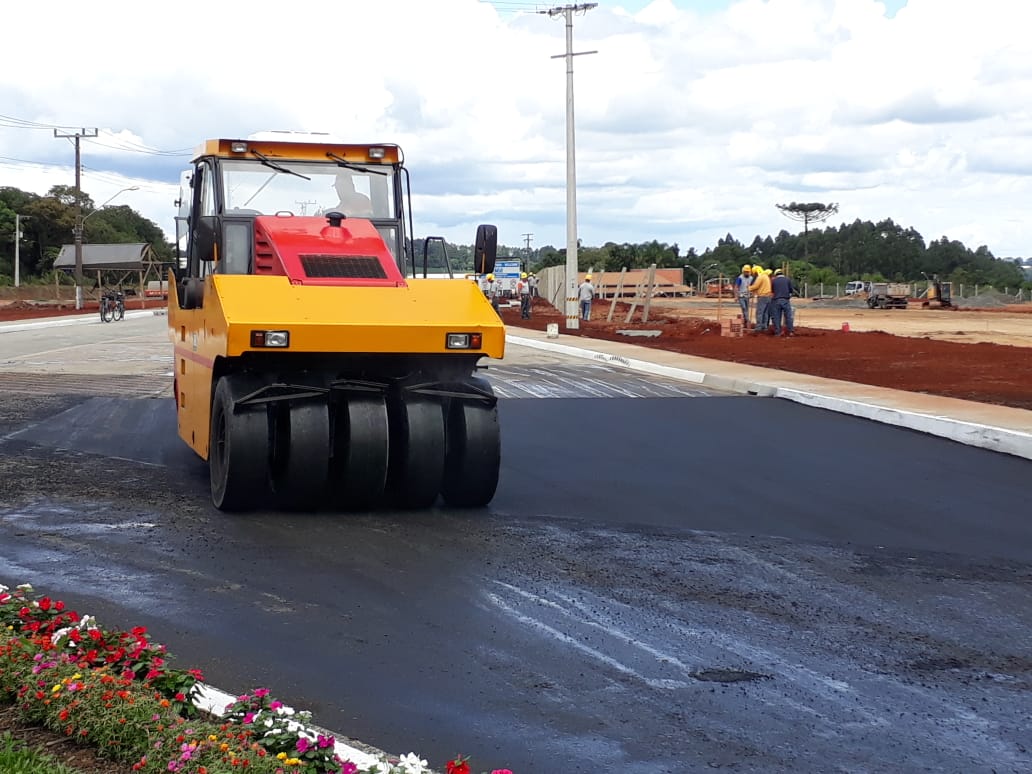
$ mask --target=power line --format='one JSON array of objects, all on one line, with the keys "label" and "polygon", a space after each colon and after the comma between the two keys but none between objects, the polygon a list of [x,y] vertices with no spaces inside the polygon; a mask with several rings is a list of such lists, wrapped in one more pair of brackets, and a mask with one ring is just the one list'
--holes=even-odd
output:
[{"label": "power line", "polygon": [[[93,141],[96,145],[114,150],[120,150],[158,156],[174,156],[179,157],[188,155],[193,151],[191,147],[168,150],[155,148],[123,138],[108,130],[84,138],[101,136],[113,142],[113,144],[97,141]],[[0,114],[0,127],[38,130],[43,129],[56,131],[63,130],[75,130],[75,127],[51,124]]]}]

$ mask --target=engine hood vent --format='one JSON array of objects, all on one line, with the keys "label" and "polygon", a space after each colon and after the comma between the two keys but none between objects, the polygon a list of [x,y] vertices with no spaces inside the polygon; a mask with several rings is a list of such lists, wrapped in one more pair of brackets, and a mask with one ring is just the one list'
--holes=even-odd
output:
[{"label": "engine hood vent", "polygon": [[376,279],[387,279],[387,275],[379,258],[371,256],[308,254],[300,254],[299,258],[306,276],[310,278]]}]

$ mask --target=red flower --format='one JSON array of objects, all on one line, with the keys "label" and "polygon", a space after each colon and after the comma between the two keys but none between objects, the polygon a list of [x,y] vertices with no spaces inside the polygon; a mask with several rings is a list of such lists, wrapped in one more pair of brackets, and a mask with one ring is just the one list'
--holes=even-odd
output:
[{"label": "red flower", "polygon": [[40,610],[48,611],[51,606],[51,600],[47,597],[42,597],[38,602]]},{"label": "red flower", "polygon": [[448,761],[446,764],[446,770],[447,774],[470,774],[470,768],[468,762],[468,757],[457,756],[456,759]]}]

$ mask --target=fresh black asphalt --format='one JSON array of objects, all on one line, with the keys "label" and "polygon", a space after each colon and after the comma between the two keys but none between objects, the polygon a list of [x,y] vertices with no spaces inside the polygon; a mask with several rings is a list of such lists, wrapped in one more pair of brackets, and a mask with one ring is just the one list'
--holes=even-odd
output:
[{"label": "fresh black asphalt", "polygon": [[702,397],[502,399],[503,471],[497,496],[488,510],[366,514],[218,513],[207,502],[207,469],[176,438],[170,401],[91,398],[7,438],[0,451],[32,461],[56,456],[69,476],[88,476],[92,492],[106,475],[132,488],[125,500],[84,496],[72,504],[41,487],[33,499],[0,506],[0,581],[42,578],[49,592],[117,627],[145,623],[188,666],[202,666],[212,683],[232,693],[265,684],[287,702],[312,710],[319,723],[394,752],[418,751],[438,768],[457,752],[472,754],[475,770],[509,767],[518,772],[677,772],[726,767],[736,771],[1032,771],[1032,523],[1027,514],[1031,462],[773,399]]}]

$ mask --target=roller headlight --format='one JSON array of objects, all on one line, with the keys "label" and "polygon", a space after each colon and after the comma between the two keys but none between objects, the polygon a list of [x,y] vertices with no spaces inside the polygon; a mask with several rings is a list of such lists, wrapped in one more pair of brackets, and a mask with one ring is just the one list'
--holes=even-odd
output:
[{"label": "roller headlight", "polygon": [[446,333],[446,349],[458,349],[477,350],[481,349],[482,343],[482,333]]},{"label": "roller headlight", "polygon": [[283,330],[254,330],[251,331],[250,340],[251,346],[257,348],[289,348],[289,331]]}]

